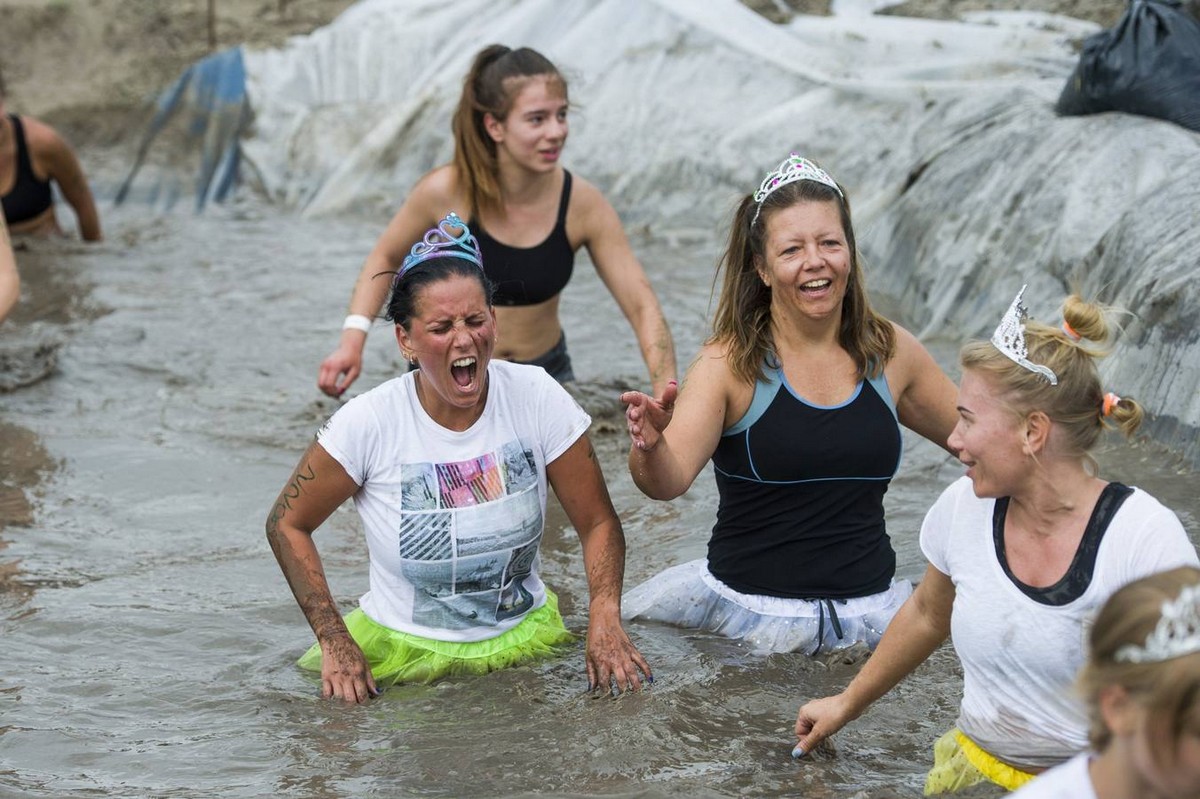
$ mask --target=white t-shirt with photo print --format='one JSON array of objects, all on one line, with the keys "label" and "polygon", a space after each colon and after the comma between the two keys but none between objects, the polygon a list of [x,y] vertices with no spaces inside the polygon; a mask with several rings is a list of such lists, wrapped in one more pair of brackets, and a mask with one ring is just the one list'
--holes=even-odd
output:
[{"label": "white t-shirt with photo print", "polygon": [[361,609],[373,620],[391,629],[439,640],[463,642],[490,639],[517,625],[527,613],[545,604],[545,588],[538,574],[538,550],[543,530],[547,495],[546,468],[586,432],[591,420],[570,395],[540,367],[491,360],[488,367],[488,394],[483,414],[467,431],[455,432],[438,425],[423,409],[416,394],[415,371],[393,379],[349,401],[321,429],[316,440],[360,487],[353,497],[365,530],[370,557],[369,590],[360,600]]}]

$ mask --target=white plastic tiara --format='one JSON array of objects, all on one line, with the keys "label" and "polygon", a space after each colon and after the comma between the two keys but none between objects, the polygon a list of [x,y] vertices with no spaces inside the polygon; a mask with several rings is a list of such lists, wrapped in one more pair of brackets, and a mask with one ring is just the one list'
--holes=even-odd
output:
[{"label": "white plastic tiara", "polygon": [[1153,632],[1148,636],[1143,646],[1127,645],[1117,650],[1113,658],[1119,662],[1136,663],[1148,663],[1159,662],[1200,652],[1200,585],[1193,585],[1184,588],[1176,599],[1165,601],[1162,606],[1161,617]]},{"label": "white plastic tiara", "polygon": [[753,196],[757,206],[751,225],[757,222],[763,202],[772,192],[781,187],[800,180],[811,180],[827,186],[835,190],[839,196],[843,196],[840,188],[828,173],[811,161],[792,152],[779,166],[776,170],[766,176]]},{"label": "white plastic tiara", "polygon": [[1022,367],[1046,378],[1051,385],[1058,385],[1057,376],[1051,369],[1043,365],[1033,363],[1028,360],[1028,351],[1024,335],[1024,320],[1029,315],[1021,300],[1027,285],[1023,285],[991,337],[991,343],[1004,355]]}]

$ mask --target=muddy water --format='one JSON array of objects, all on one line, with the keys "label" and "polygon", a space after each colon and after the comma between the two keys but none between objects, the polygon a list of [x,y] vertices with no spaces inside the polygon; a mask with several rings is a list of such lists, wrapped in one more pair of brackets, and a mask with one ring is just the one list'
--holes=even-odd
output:
[{"label": "muddy water", "polygon": [[[836,753],[792,761],[790,729],[801,700],[839,689],[858,668],[854,658],[816,661],[800,655],[752,656],[734,642],[662,626],[638,625],[631,630],[656,671],[653,690],[615,700],[586,697],[581,645],[561,660],[472,679],[393,689],[366,707],[348,708],[320,701],[316,682],[293,665],[311,638],[261,532],[269,505],[319,423],[337,407],[314,389],[315,366],[335,340],[349,286],[384,221],[304,220],[237,203],[199,216],[149,218],[106,209],[109,241],[97,247],[44,243],[18,254],[28,293],[16,320],[0,329],[3,350],[32,376],[31,384],[0,397],[0,797],[720,796],[918,797],[932,740],[954,720],[961,678],[947,647],[836,740]],[[641,385],[642,368],[631,333],[595,275],[582,264],[563,304],[583,401],[596,419],[595,438],[629,540],[628,583],[703,552],[716,502],[710,473],[702,474],[690,494],[670,504],[646,501],[626,476],[617,394],[623,385]],[[716,243],[662,235],[635,243],[663,297],[685,363],[704,335]],[[916,578],[924,570],[915,535],[925,507],[960,470],[932,446],[909,442],[901,475],[889,495],[890,523],[903,575]],[[1179,511],[1195,541],[1200,513],[1194,477],[1158,451],[1118,449],[1103,458],[1109,474],[1149,489]],[[365,548],[349,504],[317,534],[335,594],[348,611],[366,586]],[[586,593],[577,541],[554,507],[543,546],[544,575],[560,596],[569,627],[584,630]],[[400,368],[393,340],[381,329],[369,343],[365,390]],[[932,342],[943,363],[951,361],[952,342]]]}]

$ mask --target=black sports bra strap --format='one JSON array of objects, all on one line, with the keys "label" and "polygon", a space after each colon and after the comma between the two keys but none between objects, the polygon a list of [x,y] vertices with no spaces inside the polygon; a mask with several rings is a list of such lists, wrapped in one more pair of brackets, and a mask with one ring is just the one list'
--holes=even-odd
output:
[{"label": "black sports bra strap", "polygon": [[1005,573],[1012,582],[1024,594],[1040,604],[1055,606],[1066,605],[1082,596],[1091,583],[1101,542],[1113,518],[1126,500],[1133,494],[1133,489],[1114,481],[1105,486],[1094,507],[1072,562],[1063,577],[1053,585],[1044,587],[1029,586],[1021,581],[1012,573],[1005,554],[1004,537],[1004,527],[1009,501],[1007,496],[996,500],[993,512],[993,538],[996,554]]},{"label": "black sports bra strap", "polygon": [[16,114],[8,114],[13,130],[17,156],[17,175],[25,174],[33,177],[32,165],[22,123]]},{"label": "black sports bra strap", "polygon": [[572,177],[570,172],[564,169],[564,174],[563,185],[556,222],[556,226],[565,226],[566,219],[569,206],[569,200],[572,184]]}]

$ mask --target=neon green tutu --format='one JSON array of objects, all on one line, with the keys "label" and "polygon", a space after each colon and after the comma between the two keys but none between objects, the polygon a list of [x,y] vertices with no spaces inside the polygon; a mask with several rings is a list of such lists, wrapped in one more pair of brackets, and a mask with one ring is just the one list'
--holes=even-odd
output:
[{"label": "neon green tutu", "polygon": [[[471,642],[440,641],[394,630],[372,620],[359,608],[346,615],[344,620],[352,637],[363,651],[378,687],[383,688],[399,683],[429,683],[446,676],[479,675],[519,664],[560,655],[564,646],[577,638],[566,629],[559,611],[556,594],[546,589],[547,601],[543,606],[527,614],[517,626],[493,638]],[[319,672],[321,668],[321,650],[315,643],[297,662],[301,668]]]}]

